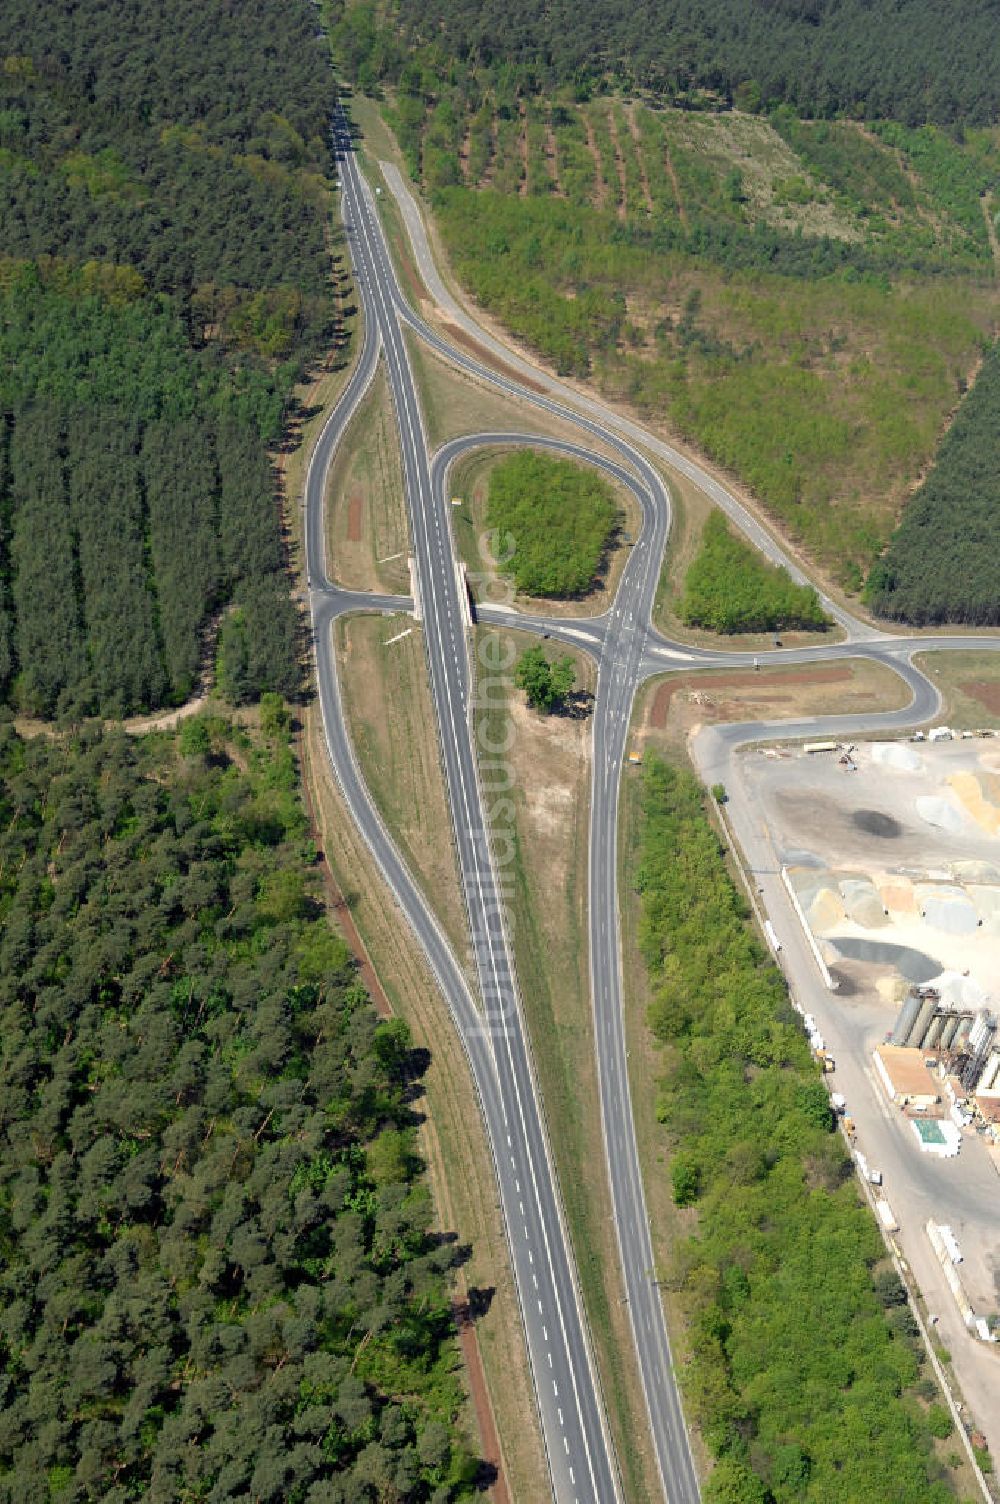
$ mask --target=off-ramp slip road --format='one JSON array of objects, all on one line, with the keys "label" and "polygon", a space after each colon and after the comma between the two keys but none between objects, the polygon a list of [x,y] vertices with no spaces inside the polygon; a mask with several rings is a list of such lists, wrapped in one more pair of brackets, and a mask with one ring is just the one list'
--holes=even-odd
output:
[{"label": "off-ramp slip road", "polygon": [[[753,655],[693,648],[666,640],[652,625],[652,611],[670,524],[669,492],[650,456],[666,461],[691,477],[768,556],[802,573],[737,500],[699,466],[636,424],[531,366],[482,328],[446,288],[432,258],[419,209],[395,168],[383,164],[426,286],[444,313],[504,368],[501,372],[447,341],[409,306],[399,285],[371,190],[361,173],[345,115],[338,111],[334,126],[341,181],[343,219],[363,313],[364,337],[356,367],[311,456],[306,485],[304,525],[319,693],[329,757],[346,803],[404,917],[421,943],[464,1045],[491,1146],[549,1466],[551,1492],[557,1500],[609,1504],[624,1497],[561,1206],[523,1014],[471,731],[469,644],[450,520],[448,468],[462,452],[499,442],[549,446],[610,471],[634,493],[643,521],[607,614],[570,621],[481,609],[480,618],[520,627],[586,649],[597,663],[589,858],[590,975],[604,1143],[623,1284],[660,1478],[668,1504],[695,1504],[698,1489],[659,1296],[631,1108],[623,1018],[617,883],[618,792],[634,696],[646,678],[695,666],[749,666]],[[340,591],[327,577],[322,507],[331,460],[382,359],[395,405],[432,694],[478,983],[478,997],[387,830],[364,783],[346,728],[333,646],[333,620],[350,611],[412,609],[410,599]],[[578,444],[516,434],[477,433],[453,442],[431,455],[403,334],[404,325],[459,369],[575,425]],[[1000,647],[997,636],[909,639],[878,632],[825,600],[847,636],[841,643],[783,652],[789,664],[865,655],[891,666],[909,682],[915,696],[907,709],[829,726],[853,734],[915,724],[936,714],[938,693],[910,661],[915,649]],[[725,728],[711,749],[721,768],[741,741],[777,736],[782,728],[771,725]],[[825,734],[825,720],[784,727],[791,736]],[[523,371],[524,386],[508,373]]]}]

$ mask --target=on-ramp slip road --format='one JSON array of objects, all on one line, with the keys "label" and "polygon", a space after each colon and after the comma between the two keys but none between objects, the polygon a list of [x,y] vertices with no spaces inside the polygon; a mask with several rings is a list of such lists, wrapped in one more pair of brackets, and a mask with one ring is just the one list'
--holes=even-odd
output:
[{"label": "on-ramp slip road", "polygon": [[[652,626],[652,611],[671,517],[667,487],[643,451],[657,455],[693,477],[765,553],[799,571],[742,505],[694,463],[636,424],[539,371],[483,330],[451,297],[434,266],[417,206],[394,168],[381,166],[400,207],[422,276],[447,314],[494,356],[532,376],[526,387],[451,344],[409,307],[401,291],[371,194],[352,152],[346,118],[339,112],[334,130],[341,170],[343,216],[363,310],[365,335],[357,367],[315,448],[307,475],[305,533],[320,699],[330,757],[345,800],[398,904],[424,948],[467,1051],[493,1154],[555,1498],[609,1504],[621,1497],[621,1485],[581,1306],[527,1042],[471,731],[469,646],[450,524],[447,472],[459,453],[498,442],[550,447],[607,470],[631,489],[642,510],[642,525],[609,612],[590,619],[547,618],[483,607],[481,619],[534,631],[585,649],[597,661],[589,861],[590,973],[604,1143],[624,1288],[659,1474],[667,1504],[694,1504],[699,1495],[656,1280],[631,1107],[622,1010],[617,881],[618,793],[635,691],[643,681],[667,671],[751,665],[753,654],[697,648],[668,641]],[[330,460],[382,357],[397,415],[429,670],[479,992],[478,999],[378,814],[355,761],[340,702],[332,634],[333,619],[347,610],[407,610],[409,599],[338,591],[326,577],[322,502]],[[914,652],[943,646],[1000,648],[999,637],[900,638],[874,629],[828,601],[824,603],[847,633],[846,642],[780,653],[789,664],[867,655],[901,672],[915,694],[907,709],[859,719],[716,728],[699,750],[702,772],[713,777],[743,741],[829,732],[882,731],[917,723],[936,712],[937,693],[911,661]],[[401,328],[404,324],[457,367],[576,426],[580,444],[521,434],[480,433],[453,441],[431,458]],[[588,436],[619,456],[616,461],[587,447]]]},{"label": "on-ramp slip road", "polygon": [[[329,749],[347,801],[396,897],[428,952],[468,1052],[492,1146],[554,1493],[559,1500],[615,1501],[621,1497],[616,1461],[608,1433],[526,1043],[505,925],[503,896],[496,876],[469,723],[470,679],[463,611],[459,596],[447,510],[435,502],[430,481],[427,442],[397,313],[380,228],[356,165],[341,134],[343,214],[365,313],[363,364],[372,359],[375,342],[380,342],[397,414],[433,698],[438,719],[442,757],[480,992],[480,1008],[363,788],[344,728],[329,632],[330,596],[322,587],[312,591],[321,695]],[[328,448],[311,463],[307,499],[310,579],[324,581],[322,497]]]}]

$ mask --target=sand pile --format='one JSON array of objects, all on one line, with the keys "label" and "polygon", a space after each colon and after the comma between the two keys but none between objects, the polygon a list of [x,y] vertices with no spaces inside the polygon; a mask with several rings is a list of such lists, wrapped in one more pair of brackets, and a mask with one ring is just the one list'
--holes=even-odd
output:
[{"label": "sand pile", "polygon": [[871,879],[867,878],[852,878],[843,880],[839,884],[840,891],[848,917],[855,923],[864,928],[882,927],[888,923],[882,902]]},{"label": "sand pile", "polygon": [[984,930],[992,934],[1000,934],[1000,888],[984,885],[970,885],[968,890],[970,898],[975,906]]},{"label": "sand pile", "polygon": [[884,874],[875,878],[875,883],[884,908],[896,915],[911,916],[916,915],[916,902],[912,880],[898,874]]},{"label": "sand pile", "polygon": [[918,797],[915,802],[917,814],[925,823],[945,831],[950,834],[957,834],[962,831],[965,823],[962,812],[946,797],[928,795]]},{"label": "sand pile", "polygon": [[945,970],[931,980],[930,985],[940,993],[942,1003],[948,1008],[959,1011],[968,1010],[977,1011],[989,1003],[989,996],[972,976],[963,974],[953,970]]},{"label": "sand pile", "polygon": [[948,782],[963,807],[975,822],[990,835],[1000,835],[1000,775],[990,772],[959,772],[949,777]]},{"label": "sand pile", "polygon": [[911,984],[898,975],[879,976],[875,983],[876,991],[883,1002],[889,1005],[901,1005],[908,992]]},{"label": "sand pile", "polygon": [[913,748],[905,744],[893,742],[871,744],[872,761],[876,764],[901,771],[918,772],[922,770],[924,765],[922,758]]},{"label": "sand pile", "polygon": [[956,880],[968,883],[977,883],[995,885],[1000,885],[1000,867],[993,863],[987,861],[972,859],[959,859],[951,863],[951,869]]},{"label": "sand pile", "polygon": [[803,906],[811,930],[822,933],[843,922],[846,916],[845,909],[837,890],[827,887],[817,888],[808,906]]},{"label": "sand pile", "polygon": [[927,924],[946,933],[956,935],[971,933],[978,928],[979,917],[967,894],[960,888],[935,885],[919,885],[917,891],[921,914]]}]

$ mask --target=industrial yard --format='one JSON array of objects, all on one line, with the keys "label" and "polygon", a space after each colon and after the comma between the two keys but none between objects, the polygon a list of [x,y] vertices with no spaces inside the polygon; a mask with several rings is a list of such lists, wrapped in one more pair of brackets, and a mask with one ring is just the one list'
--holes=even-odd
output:
[{"label": "industrial yard", "polygon": [[[739,773],[755,829],[737,830],[768,906],[768,938],[776,945],[854,1150],[860,1172],[884,1228],[922,1290],[934,1335],[951,1354],[956,1375],[974,1416],[1000,1441],[996,1396],[1000,1383],[1000,1343],[994,1341],[1000,1307],[1000,978],[1000,738],[939,736],[932,740],[774,747],[747,751]],[[776,902],[774,882],[789,902]]]}]

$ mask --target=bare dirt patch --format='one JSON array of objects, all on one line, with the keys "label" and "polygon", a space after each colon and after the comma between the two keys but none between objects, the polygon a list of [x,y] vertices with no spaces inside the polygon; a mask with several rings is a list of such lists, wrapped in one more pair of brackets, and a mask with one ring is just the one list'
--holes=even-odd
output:
[{"label": "bare dirt patch", "polygon": [[355,492],[350,496],[347,527],[347,537],[349,542],[356,543],[361,542],[362,534],[362,518],[363,500],[359,492]]},{"label": "bare dirt patch", "polygon": [[965,692],[981,703],[993,716],[1000,716],[1000,682],[992,682],[975,680],[965,684]]},{"label": "bare dirt patch", "polygon": [[670,151],[669,144],[664,140],[664,164],[672,186],[680,222],[686,231],[690,228],[689,219],[681,191],[677,172]]},{"label": "bare dirt patch", "polygon": [[594,204],[596,209],[603,211],[607,208],[609,194],[600,151],[597,142],[592,122],[584,113],[582,117],[586,133],[586,145],[594,164],[595,173]]},{"label": "bare dirt patch", "polygon": [[633,101],[624,105],[624,113],[634,145],[639,170],[641,187],[647,213],[651,215],[655,211],[648,176],[642,154],[642,137],[635,114],[635,105]]},{"label": "bare dirt patch", "polygon": [[557,144],[551,120],[546,120],[544,150],[547,167],[552,184],[552,196],[562,199],[566,196],[559,177]]},{"label": "bare dirt patch", "polygon": [[529,189],[529,151],[527,121],[527,111],[525,103],[522,99],[519,103],[520,131],[518,147],[521,171],[521,176],[518,190],[519,196],[527,196]]},{"label": "bare dirt patch", "polygon": [[627,179],[625,163],[618,136],[616,120],[614,110],[609,110],[607,114],[607,124],[614,155],[614,162],[618,183],[617,213],[619,220],[625,221],[627,214]]},{"label": "bare dirt patch", "polygon": [[[579,430],[573,425],[550,415],[527,400],[503,394],[486,381],[459,370],[427,348],[417,337],[407,333],[406,338],[430,444],[437,447],[456,437],[478,432],[542,434],[579,442]],[[594,444],[604,453],[613,454],[604,446]],[[454,326],[446,325],[449,336]]]},{"label": "bare dirt patch", "polygon": [[997,650],[966,650],[929,651],[915,656],[914,664],[928,675],[943,696],[942,720],[959,730],[1000,729],[1000,636]]},{"label": "bare dirt patch", "polygon": [[[824,669],[808,670],[783,674],[739,671],[730,673],[712,672],[702,675],[686,675],[660,683],[650,707],[649,725],[659,730],[666,726],[668,713],[673,696],[681,690],[700,692],[738,686],[748,690],[753,698],[761,696],[787,703],[793,698],[787,694],[773,695],[770,690],[794,685],[811,685],[850,681],[853,675],[848,667],[835,666]],[[706,708],[712,708],[707,699],[703,703]]]},{"label": "bare dirt patch", "polygon": [[633,719],[632,750],[640,756],[647,742],[667,755],[677,757],[685,754],[688,737],[706,723],[754,721],[767,721],[775,737],[781,736],[781,721],[835,714],[867,714],[901,708],[910,702],[909,687],[893,670],[871,660],[858,658],[827,666],[776,668],[769,671],[723,671],[672,675],[644,686],[637,699]]},{"label": "bare dirt patch", "polygon": [[455,344],[463,348],[500,374],[519,383],[536,393],[545,394],[546,388],[540,383],[535,381],[503,362],[477,342],[473,336],[460,326],[452,323],[444,313],[441,320],[446,326],[449,339]]}]

